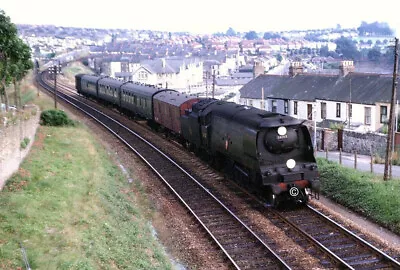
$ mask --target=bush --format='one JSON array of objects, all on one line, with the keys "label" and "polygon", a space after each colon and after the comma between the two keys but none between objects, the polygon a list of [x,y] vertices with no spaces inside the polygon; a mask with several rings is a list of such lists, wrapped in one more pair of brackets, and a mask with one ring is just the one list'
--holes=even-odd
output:
[{"label": "bush", "polygon": [[40,118],[40,123],[41,125],[50,126],[73,126],[75,125],[74,121],[70,119],[66,113],[64,111],[60,110],[50,109],[52,110],[47,110],[42,112]]},{"label": "bush", "polygon": [[25,137],[21,143],[20,146],[22,149],[25,149],[28,145],[30,141],[30,139],[26,137]]}]

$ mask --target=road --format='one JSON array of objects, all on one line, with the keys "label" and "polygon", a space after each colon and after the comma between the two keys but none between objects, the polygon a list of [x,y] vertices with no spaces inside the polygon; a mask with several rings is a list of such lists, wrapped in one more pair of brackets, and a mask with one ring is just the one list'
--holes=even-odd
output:
[{"label": "road", "polygon": [[[371,172],[371,157],[364,155],[357,155],[357,169],[361,171]],[[342,165],[348,167],[355,168],[355,157],[353,153],[346,153],[342,152]],[[384,164],[373,164],[373,173],[384,175]],[[338,151],[334,151],[332,152],[328,152],[328,159],[339,163],[339,155],[340,155]],[[400,179],[400,166],[392,166],[392,176],[397,178],[398,176]],[[321,151],[317,151],[316,157],[326,158],[326,153]]]}]

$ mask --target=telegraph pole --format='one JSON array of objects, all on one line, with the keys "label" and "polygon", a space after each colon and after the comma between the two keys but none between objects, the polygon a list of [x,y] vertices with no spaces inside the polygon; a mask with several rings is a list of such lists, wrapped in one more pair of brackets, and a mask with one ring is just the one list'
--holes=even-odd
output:
[{"label": "telegraph pole", "polygon": [[61,65],[58,61],[58,64],[54,64],[53,66],[49,67],[49,72],[50,74],[54,74],[54,106],[56,110],[57,108],[57,74],[60,74],[61,72]]},{"label": "telegraph pole", "polygon": [[208,71],[206,71],[206,98],[208,98]]},{"label": "telegraph pole", "polygon": [[212,74],[213,78],[212,93],[212,97],[214,100],[215,88],[215,70],[213,70],[213,76]]},{"label": "telegraph pole", "polygon": [[394,113],[395,109],[396,93],[397,80],[398,62],[398,38],[395,38],[395,43],[394,68],[393,75],[392,92],[391,103],[389,119],[388,128],[387,144],[386,149],[386,155],[384,171],[384,179],[385,181],[389,179],[391,176],[391,172],[388,176],[388,171],[389,167],[392,163],[392,150],[391,152],[393,136],[394,124]]}]

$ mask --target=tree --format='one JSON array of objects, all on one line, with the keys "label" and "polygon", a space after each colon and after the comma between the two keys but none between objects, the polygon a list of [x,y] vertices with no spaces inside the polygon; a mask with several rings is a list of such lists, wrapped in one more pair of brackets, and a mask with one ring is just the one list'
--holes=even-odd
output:
[{"label": "tree", "polygon": [[0,92],[1,100],[5,102],[6,110],[8,110],[8,97],[6,91],[6,87],[9,83],[10,79],[8,72],[9,68],[10,54],[12,54],[13,43],[17,34],[17,30],[14,24],[12,24],[9,17],[5,15],[4,11],[0,10],[0,59]]},{"label": "tree", "polygon": [[341,37],[335,41],[336,45],[337,45],[336,52],[344,58],[347,59],[358,60],[360,57],[360,53],[355,45],[355,44],[351,39],[343,37]]},{"label": "tree", "polygon": [[17,52],[12,55],[10,63],[10,68],[9,72],[12,79],[12,83],[14,84],[15,94],[15,101],[17,108],[22,108],[21,96],[19,86],[20,82],[29,70],[33,68],[33,62],[29,59],[31,59],[31,50],[29,46],[24,43],[21,39],[16,39],[15,44],[14,51]]},{"label": "tree", "polygon": [[277,54],[279,55],[276,55],[277,60],[280,62],[284,59],[283,58],[281,54]]},{"label": "tree", "polygon": [[368,51],[368,59],[374,62],[379,62],[381,55],[380,49],[376,47],[373,48]]},{"label": "tree", "polygon": [[281,36],[279,34],[270,32],[265,32],[263,36],[264,39],[272,39],[281,38]]},{"label": "tree", "polygon": [[236,32],[232,27],[228,27],[230,28],[226,31],[226,35],[229,36],[236,36]]},{"label": "tree", "polygon": [[17,35],[17,29],[8,16],[6,16],[3,10],[0,10],[0,84],[0,94],[1,100],[4,100],[6,110],[8,110],[9,103],[6,88],[10,83],[20,81],[29,69],[32,68],[31,55],[30,49]]},{"label": "tree", "polygon": [[258,38],[258,36],[256,32],[254,31],[250,31],[245,34],[245,39],[250,40],[254,40]]}]

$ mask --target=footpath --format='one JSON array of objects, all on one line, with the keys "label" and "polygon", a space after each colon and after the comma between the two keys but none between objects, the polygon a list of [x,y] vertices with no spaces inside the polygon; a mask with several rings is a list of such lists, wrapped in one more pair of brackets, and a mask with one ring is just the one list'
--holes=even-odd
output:
[{"label": "footpath", "polygon": [[[371,157],[367,155],[357,155],[357,162],[356,164],[357,170],[368,172],[371,172]],[[348,167],[355,168],[355,157],[354,153],[349,153],[341,152],[342,158],[342,165]],[[328,153],[321,151],[317,151],[315,156],[321,158],[326,158],[326,154],[328,156],[328,160],[335,161],[339,163],[340,159],[340,152],[336,151],[328,152]],[[384,170],[385,164],[372,164],[372,173],[384,175]],[[392,177],[396,178],[400,178],[400,166],[392,165]]]}]

